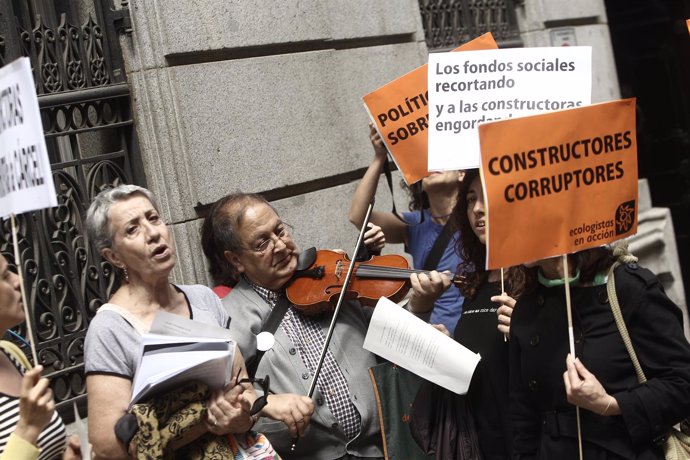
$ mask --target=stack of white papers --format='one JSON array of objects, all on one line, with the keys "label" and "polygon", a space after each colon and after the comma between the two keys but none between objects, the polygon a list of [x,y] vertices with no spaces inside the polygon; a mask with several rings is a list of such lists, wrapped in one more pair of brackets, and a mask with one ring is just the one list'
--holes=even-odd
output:
[{"label": "stack of white papers", "polygon": [[[204,382],[211,390],[222,388],[231,382],[235,344],[229,337],[229,330],[195,322],[175,315],[160,312],[154,322],[151,332],[143,335],[140,359],[133,381],[130,406],[152,396],[165,393],[192,381]],[[181,333],[198,333],[203,331],[203,336],[183,335],[171,335]]]}]

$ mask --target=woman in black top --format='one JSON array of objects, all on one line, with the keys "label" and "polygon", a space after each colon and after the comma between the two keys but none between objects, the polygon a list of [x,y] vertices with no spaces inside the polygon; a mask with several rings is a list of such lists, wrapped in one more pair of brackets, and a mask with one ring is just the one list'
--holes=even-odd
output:
[{"label": "woman in black top", "polygon": [[486,253],[485,212],[482,184],[477,170],[467,170],[465,180],[461,186],[454,214],[461,238],[457,249],[463,260],[458,269],[461,293],[465,296],[462,315],[454,332],[454,339],[471,350],[480,354],[482,358],[473,376],[467,396],[474,419],[480,446],[484,459],[505,459],[510,457],[512,436],[508,413],[509,382],[508,371],[508,342],[506,336],[509,332],[510,320],[515,300],[520,295],[531,278],[528,270],[523,267],[512,267],[506,271],[506,290],[510,295],[501,292],[500,270],[485,271]]},{"label": "woman in black top", "polygon": [[607,276],[614,259],[609,248],[595,248],[568,256],[574,344],[577,361],[570,357],[563,266],[560,258],[539,261],[539,282],[534,290],[521,297],[516,308],[511,327],[510,372],[510,396],[512,421],[515,431],[513,459],[578,459],[578,443],[576,406],[580,407],[580,423],[584,458],[602,460],[642,459],[647,460],[664,458],[660,444],[654,440],[667,434],[671,427],[690,414],[690,346],[684,336],[680,309],[666,296],[660,283],[651,272],[630,261],[616,268],[614,272],[617,296],[624,321],[647,382],[640,384],[614,319],[607,292]]}]

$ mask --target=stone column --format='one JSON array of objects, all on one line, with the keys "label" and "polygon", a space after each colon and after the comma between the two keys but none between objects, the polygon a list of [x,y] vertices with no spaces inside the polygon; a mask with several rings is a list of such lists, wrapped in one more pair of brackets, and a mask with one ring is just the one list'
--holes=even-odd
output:
[{"label": "stone column", "polygon": [[615,62],[607,21],[605,5],[603,0],[580,0],[576,1],[560,0],[529,0],[516,9],[522,38],[526,47],[563,46],[592,46],[592,66],[593,70],[592,87],[592,103],[618,99],[620,94]]},{"label": "stone column", "polygon": [[690,325],[675,237],[673,224],[670,209],[653,207],[648,183],[646,179],[641,179],[638,188],[638,233],[629,239],[629,248],[631,253],[640,258],[640,264],[656,274],[670,299],[676,303],[682,311],[685,334],[690,341]]}]

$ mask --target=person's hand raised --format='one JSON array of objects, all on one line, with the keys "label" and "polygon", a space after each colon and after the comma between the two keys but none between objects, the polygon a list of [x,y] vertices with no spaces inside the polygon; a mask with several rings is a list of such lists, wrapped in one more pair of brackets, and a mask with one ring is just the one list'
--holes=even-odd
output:
[{"label": "person's hand raised", "polygon": [[53,393],[49,386],[49,379],[40,377],[43,367],[39,365],[30,370],[23,376],[19,401],[19,418],[14,433],[23,439],[35,445],[40,433],[50,421],[53,415],[55,407],[53,397]]},{"label": "person's hand raised", "polygon": [[384,247],[386,242],[385,235],[382,230],[381,227],[370,222],[368,223],[368,227],[363,236],[363,242],[370,254],[379,255]]},{"label": "person's hand raised", "polygon": [[369,122],[370,132],[369,136],[376,156],[386,158],[388,151],[374,124]]}]

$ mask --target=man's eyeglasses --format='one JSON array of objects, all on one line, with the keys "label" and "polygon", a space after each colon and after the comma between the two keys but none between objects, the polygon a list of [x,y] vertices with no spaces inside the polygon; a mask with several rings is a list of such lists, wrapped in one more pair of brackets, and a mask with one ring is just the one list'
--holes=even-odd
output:
[{"label": "man's eyeglasses", "polygon": [[279,240],[286,244],[288,239],[290,238],[290,232],[293,227],[288,224],[283,222],[282,227],[274,231],[273,235],[268,238],[264,238],[255,245],[251,250],[259,254],[259,255],[263,255],[267,252],[272,252],[275,247],[276,241]]},{"label": "man's eyeglasses", "polygon": [[263,378],[245,378],[237,381],[237,384],[241,384],[248,383],[253,384],[255,383],[259,385],[263,392],[263,395],[257,398],[252,405],[250,411],[250,415],[255,415],[259,413],[267,404],[267,398],[269,394],[273,394],[270,390],[270,380],[268,374]]}]

